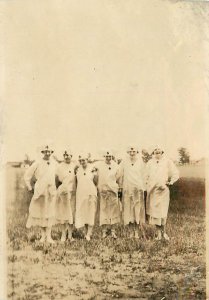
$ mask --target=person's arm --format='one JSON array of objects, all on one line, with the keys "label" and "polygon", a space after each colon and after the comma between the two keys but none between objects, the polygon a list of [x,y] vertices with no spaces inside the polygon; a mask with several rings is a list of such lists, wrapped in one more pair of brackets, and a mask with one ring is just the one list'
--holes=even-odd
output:
[{"label": "person's arm", "polygon": [[123,195],[123,184],[124,168],[123,163],[122,161],[120,165],[118,165],[118,169],[116,175],[116,182],[117,182],[119,187],[118,190],[118,197],[120,201],[122,201]]},{"label": "person's arm", "polygon": [[179,178],[179,172],[177,168],[173,162],[174,161],[170,160],[168,161],[169,175],[169,179],[167,183],[169,185],[173,185]]},{"label": "person's arm", "polygon": [[79,165],[77,163],[74,168],[74,170],[75,176],[77,174],[79,167]]},{"label": "person's arm", "polygon": [[121,178],[121,173],[119,165],[118,164],[117,169],[115,177],[116,177],[116,181],[118,184],[119,185]]},{"label": "person's arm", "polygon": [[98,181],[99,177],[98,172],[98,168],[94,167],[92,168],[92,172],[94,176],[93,177],[93,181],[96,186],[98,185]]},{"label": "person's arm", "polygon": [[121,191],[123,187],[124,173],[124,164],[125,163],[121,162],[118,167],[117,175],[116,179],[119,186],[119,188]]},{"label": "person's arm", "polygon": [[29,191],[32,191],[33,189],[31,185],[31,180],[37,168],[38,165],[35,161],[26,171],[24,175],[24,180],[27,187]]},{"label": "person's arm", "polygon": [[150,161],[148,161],[144,166],[144,172],[143,177],[145,190],[147,190],[148,181],[149,181],[150,166]]},{"label": "person's arm", "polygon": [[141,158],[141,176],[142,184],[142,188],[145,192],[146,188],[146,181],[147,183],[146,176],[146,164]]},{"label": "person's arm", "polygon": [[76,193],[77,185],[77,176],[74,177],[73,186],[73,193],[75,194]]}]

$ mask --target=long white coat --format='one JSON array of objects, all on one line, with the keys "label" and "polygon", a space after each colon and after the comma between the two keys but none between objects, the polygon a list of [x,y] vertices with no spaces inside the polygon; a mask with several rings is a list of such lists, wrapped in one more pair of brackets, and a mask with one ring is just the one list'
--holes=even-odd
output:
[{"label": "long white coat", "polygon": [[155,218],[167,218],[168,208],[169,208],[170,194],[169,189],[166,184],[168,181],[172,184],[179,179],[179,173],[173,161],[163,156],[160,160],[153,158],[147,163],[146,170],[146,175],[147,197],[147,213],[150,217]]},{"label": "long white coat", "polygon": [[65,223],[73,224],[74,220],[75,212],[75,174],[74,170],[75,168],[75,164],[71,162],[71,163],[67,164],[69,163],[62,162],[58,167],[56,171],[56,175],[58,179],[62,184],[58,187],[57,194],[57,199],[55,207],[56,215],[56,223],[64,224]]},{"label": "long white coat", "polygon": [[111,161],[110,165],[105,162],[101,162],[96,165],[98,172],[99,179],[98,184],[99,195],[100,201],[100,225],[107,224],[115,224],[120,222],[120,206],[118,196],[118,189],[119,187],[117,181],[119,178],[119,168],[118,164],[113,161]]},{"label": "long white coat", "polygon": [[120,164],[120,171],[122,180],[123,194],[123,219],[124,225],[136,222],[137,224],[145,222],[145,209],[143,193],[144,189],[144,164],[140,158],[137,158],[136,162],[132,162],[128,157],[125,161]]},{"label": "long white coat", "polygon": [[86,224],[93,226],[95,221],[95,216],[97,205],[97,189],[93,181],[95,174],[95,169],[93,165],[88,164],[86,169],[84,170],[82,166],[78,168],[76,176],[77,178],[76,201],[75,227],[77,228],[81,228],[82,227]]},{"label": "long white coat", "polygon": [[24,175],[24,179],[27,187],[31,190],[31,180],[34,175],[36,179],[36,182],[34,188],[34,194],[31,201],[29,208],[29,215],[26,227],[30,228],[29,227],[37,225],[44,227],[50,226],[54,224],[55,212],[56,191],[55,180],[55,175],[56,163],[53,161],[46,161],[42,159],[42,160],[34,162],[26,171]]}]

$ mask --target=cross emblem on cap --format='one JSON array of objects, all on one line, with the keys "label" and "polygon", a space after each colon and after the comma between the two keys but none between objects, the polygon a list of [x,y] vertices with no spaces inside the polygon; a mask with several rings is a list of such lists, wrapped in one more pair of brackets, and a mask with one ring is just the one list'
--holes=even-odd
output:
[{"label": "cross emblem on cap", "polygon": [[48,149],[49,149],[49,146],[47,144],[45,148]]},{"label": "cross emblem on cap", "polygon": [[130,149],[133,150],[133,148]]},{"label": "cross emblem on cap", "polygon": [[109,152],[106,153],[109,154]]}]

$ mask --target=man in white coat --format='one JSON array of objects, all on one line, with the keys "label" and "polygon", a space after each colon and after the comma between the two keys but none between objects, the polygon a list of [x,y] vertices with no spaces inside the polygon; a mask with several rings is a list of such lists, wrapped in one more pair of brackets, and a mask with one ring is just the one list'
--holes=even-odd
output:
[{"label": "man in white coat", "polygon": [[167,218],[168,211],[170,199],[170,195],[169,186],[170,186],[179,179],[179,173],[173,161],[169,159],[164,156],[164,152],[162,148],[158,146],[153,148],[151,155],[153,155],[152,159],[147,163],[146,170],[147,199],[146,212],[149,218],[149,224],[155,225],[157,230],[157,235],[156,239],[159,240],[163,239],[169,240],[168,236],[165,232],[165,226]]}]

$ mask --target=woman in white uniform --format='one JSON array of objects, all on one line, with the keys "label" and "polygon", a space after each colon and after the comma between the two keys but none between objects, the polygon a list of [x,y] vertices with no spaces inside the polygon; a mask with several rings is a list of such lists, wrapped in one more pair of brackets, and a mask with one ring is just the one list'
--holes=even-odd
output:
[{"label": "woman in white uniform", "polygon": [[61,183],[58,188],[57,193],[57,199],[55,208],[56,214],[56,224],[61,224],[62,230],[61,242],[65,242],[67,237],[67,231],[68,233],[68,239],[72,241],[72,233],[74,221],[75,213],[75,164],[71,161],[72,157],[72,154],[70,150],[64,150],[63,155],[64,161],[59,164],[56,173],[57,180]]},{"label": "woman in white uniform", "polygon": [[141,229],[143,237],[144,237],[143,223],[145,223],[145,216],[144,193],[144,164],[142,160],[138,155],[138,150],[135,146],[130,146],[127,150],[128,155],[127,159],[121,162],[120,167],[122,179],[119,186],[123,189],[123,220],[124,224],[129,226],[130,237],[139,238],[139,232]]},{"label": "woman in white uniform", "polygon": [[86,232],[85,238],[89,241],[91,239],[93,227],[95,222],[95,217],[97,206],[97,188],[96,186],[98,178],[96,169],[93,165],[88,163],[88,155],[82,154],[78,158],[80,165],[76,171],[77,186],[76,191],[76,204],[75,227],[77,228],[81,228],[85,226]]},{"label": "woman in white uniform", "polygon": [[153,158],[147,163],[146,170],[146,175],[147,197],[147,214],[149,217],[149,223],[156,225],[157,231],[157,235],[156,239],[159,240],[163,238],[169,240],[168,236],[165,232],[165,226],[167,218],[168,211],[170,198],[170,194],[168,186],[172,185],[175,182],[179,179],[179,173],[173,161],[169,159],[164,156],[164,152],[161,147],[155,146],[152,152]]},{"label": "woman in white uniform", "polygon": [[26,226],[28,229],[32,226],[40,226],[42,231],[42,236],[40,240],[42,243],[46,240],[51,243],[55,243],[54,242],[51,237],[51,229],[54,224],[55,218],[56,187],[55,184],[55,176],[56,162],[51,160],[50,158],[53,151],[48,145],[41,147],[41,152],[43,155],[42,159],[34,162],[26,171],[24,177],[25,182],[27,187],[29,191],[32,191],[31,180],[33,176],[35,176],[36,182],[34,188],[34,192],[29,208],[29,215]]},{"label": "woman in white uniform", "polygon": [[102,226],[103,236],[104,239],[107,235],[108,226],[110,228],[112,237],[116,239],[117,237],[115,230],[115,224],[120,223],[120,208],[118,196],[118,192],[119,186],[118,187],[119,173],[119,165],[112,160],[113,155],[110,151],[106,151],[104,157],[105,157],[105,161],[100,162],[96,164],[98,171],[98,186],[100,202],[100,226]]}]

